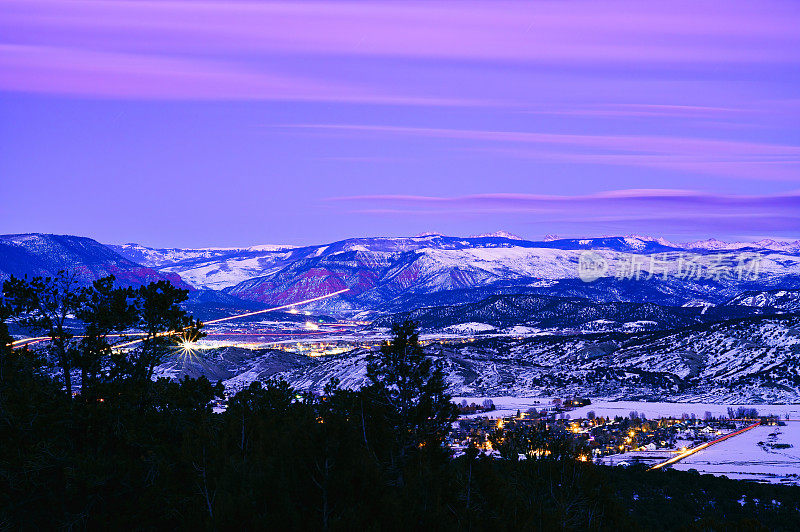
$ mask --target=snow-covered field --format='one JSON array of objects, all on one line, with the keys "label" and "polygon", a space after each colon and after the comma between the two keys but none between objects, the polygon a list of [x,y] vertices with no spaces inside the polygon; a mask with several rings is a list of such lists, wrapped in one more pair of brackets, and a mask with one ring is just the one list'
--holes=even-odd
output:
[{"label": "snow-covered field", "polygon": [[569,412],[572,418],[578,418],[585,417],[587,412],[594,411],[597,416],[609,417],[620,416],[628,416],[632,410],[644,415],[649,419],[665,417],[679,417],[684,414],[693,415],[702,419],[707,411],[715,417],[726,416],[728,407],[736,409],[740,406],[756,409],[760,415],[768,415],[773,414],[784,417],[787,412],[794,419],[800,419],[800,404],[781,405],[749,404],[744,405],[734,404],[690,403],[654,402],[622,401],[604,401],[600,399],[593,399],[591,405],[579,408]]},{"label": "snow-covered field", "polygon": [[458,404],[463,400],[466,400],[468,404],[474,403],[481,405],[485,399],[491,399],[495,405],[496,410],[485,413],[469,415],[464,417],[475,417],[480,416],[492,418],[506,417],[515,415],[519,411],[524,412],[531,408],[535,408],[540,409],[544,406],[552,405],[552,399],[545,397],[513,397],[509,396],[501,397],[453,397],[452,401]]},{"label": "snow-covered field", "polygon": [[697,453],[673,465],[675,469],[684,470],[693,469],[705,474],[724,475],[730,478],[800,485],[800,421],[789,421],[783,426],[761,426],[712,446]]},{"label": "snow-covered field", "polygon": [[472,334],[496,330],[496,327],[488,324],[476,322],[468,322],[451,326],[444,329],[445,332],[456,333],[461,333]]},{"label": "snow-covered field", "polygon": [[[621,416],[626,417],[633,411],[644,415],[649,419],[665,417],[680,417],[684,414],[695,416],[702,419],[708,411],[715,417],[726,416],[728,407],[736,409],[740,406],[756,409],[760,415],[767,415],[774,414],[783,417],[788,413],[791,419],[800,419],[800,404],[778,405],[752,404],[745,405],[733,404],[689,403],[658,402],[620,401],[609,401],[598,398],[592,398],[592,404],[567,412],[571,418],[585,418],[588,412],[592,411],[599,417],[610,417]],[[454,397],[453,400],[458,403],[465,399],[470,403],[481,404],[484,399],[492,399],[497,409],[484,415],[494,418],[508,416],[516,414],[517,410],[524,412],[532,407],[540,409],[544,406],[552,406],[552,398],[544,397],[521,397],[506,396],[502,397]]]}]

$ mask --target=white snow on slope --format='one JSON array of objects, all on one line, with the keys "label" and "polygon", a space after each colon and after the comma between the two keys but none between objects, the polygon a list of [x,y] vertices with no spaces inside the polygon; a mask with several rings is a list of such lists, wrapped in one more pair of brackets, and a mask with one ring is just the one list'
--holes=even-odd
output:
[{"label": "white snow on slope", "polygon": [[211,261],[189,266],[179,265],[162,268],[163,271],[178,273],[183,280],[196,287],[220,290],[227,287],[235,285],[252,278],[273,273],[281,267],[279,263],[281,256],[274,257],[255,257],[232,259],[221,261]]},{"label": "white snow on slope", "polygon": [[[454,249],[438,247],[433,236],[415,239],[374,239],[360,239],[340,248],[329,246],[310,247],[311,257],[319,257],[326,262],[344,260],[337,255],[356,251],[360,261],[378,274],[391,278],[402,273],[407,264],[401,258],[405,252],[412,251],[419,256],[411,265],[415,274],[404,276],[420,290],[459,288],[485,285],[499,280],[532,279],[540,281],[577,278],[579,260],[585,250],[525,247],[514,245],[495,247],[469,247]],[[276,264],[288,265],[295,258],[290,252],[291,246],[267,245],[244,248],[154,249],[134,244],[120,246],[142,264],[178,274],[195,287],[219,289],[235,285],[248,279],[274,274]],[[695,246],[701,252],[674,252],[658,255],[655,265],[648,254],[637,255],[605,249],[595,251],[608,262],[608,277],[630,269],[631,257],[637,257],[636,262],[643,278],[653,267],[656,274],[663,273],[663,261],[667,260],[669,273],[675,276],[681,259],[695,261],[711,268],[718,255],[705,250],[715,250],[725,254],[726,264],[733,270],[740,250],[751,245],[716,243]],[[792,245],[779,243],[762,249],[759,253],[758,274],[764,276],[781,276],[800,274],[800,257],[792,251]],[[637,236],[625,237],[626,244],[632,249],[643,250],[652,241],[670,244],[666,241]],[[381,272],[380,267],[390,264],[397,261],[389,271]],[[310,258],[301,254],[296,259]],[[469,246],[464,240],[460,245]]]},{"label": "white snow on slope", "polygon": [[468,322],[451,326],[444,329],[445,332],[462,333],[468,334],[489,331],[496,330],[494,326],[488,324],[476,322]]},{"label": "white snow on slope", "polygon": [[570,412],[572,418],[585,417],[587,412],[594,411],[597,416],[610,417],[622,416],[626,417],[634,410],[650,419],[665,417],[680,417],[684,414],[693,415],[703,420],[706,412],[710,412],[714,417],[727,416],[728,406],[736,409],[740,406],[747,408],[754,408],[762,415],[773,414],[783,416],[788,413],[792,418],[800,418],[800,404],[794,405],[781,405],[749,404],[741,405],[702,403],[622,401],[605,401],[601,399],[593,399],[591,405],[579,408]]},{"label": "white snow on slope", "polygon": [[522,238],[516,235],[502,230],[500,230],[495,232],[476,235],[470,238],[485,238],[489,237],[500,238],[505,238],[515,240],[523,240]]},{"label": "white snow on slope", "polygon": [[769,249],[774,251],[796,253],[800,250],[800,240],[792,241],[780,241],[772,239],[764,239],[753,242],[728,242],[722,241],[712,238],[710,239],[682,244],[682,246],[688,249],[727,250],[737,250],[747,248]]},{"label": "white snow on slope", "polygon": [[707,448],[673,465],[675,469],[683,470],[694,469],[703,474],[723,475],[735,479],[764,481],[778,483],[800,485],[800,421],[789,421],[783,426],[761,426]]}]

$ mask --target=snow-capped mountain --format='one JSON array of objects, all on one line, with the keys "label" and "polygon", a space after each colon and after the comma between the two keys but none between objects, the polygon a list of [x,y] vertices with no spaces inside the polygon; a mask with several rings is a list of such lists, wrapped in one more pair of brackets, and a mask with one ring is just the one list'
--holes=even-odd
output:
[{"label": "snow-capped mountain", "polygon": [[[427,234],[414,237],[392,238],[354,238],[323,245],[298,247],[284,246],[261,246],[237,249],[154,249],[134,244],[110,247],[131,260],[147,266],[177,273],[183,278],[197,287],[219,289],[230,287],[252,278],[270,275],[296,261],[331,257],[349,252],[359,252],[367,262],[380,262],[388,255],[397,258],[404,253],[424,250],[439,251],[454,251],[513,248],[526,249],[579,250],[600,249],[621,252],[658,252],[675,250],[656,241],[616,237],[579,240],[555,240],[547,242],[526,241],[507,234],[463,238],[446,236],[438,234]],[[547,262],[550,257],[542,256],[541,261]],[[484,256],[489,260],[494,260],[493,256]]]},{"label": "snow-capped mountain", "polygon": [[[800,397],[800,251],[782,243],[679,245],[660,239],[634,236],[531,241],[493,235],[466,238],[435,235],[401,238],[354,238],[317,246],[260,246],[226,249],[152,249],[132,244],[113,248],[82,237],[31,234],[0,236],[0,279],[13,275],[52,275],[62,268],[77,271],[84,283],[112,273],[125,285],[166,278],[181,286],[185,277],[198,289],[187,304],[205,319],[307,299],[347,288],[348,292],[304,308],[321,314],[370,316],[378,326],[409,316],[431,330],[477,335],[502,328],[508,334],[454,347],[435,345],[428,350],[444,364],[452,392],[459,394],[547,394],[549,390],[586,395],[741,401],[789,401]],[[318,389],[335,376],[346,386],[357,386],[365,380],[366,351],[360,350],[316,359],[276,352],[230,350],[211,355],[208,366],[191,370],[224,380],[233,389],[269,375],[281,376],[297,387]],[[759,261],[743,278],[719,269],[739,267],[739,254]],[[587,279],[580,275],[588,254],[593,264],[602,264],[601,275]],[[183,370],[173,363],[160,368],[163,375],[176,376]],[[545,327],[559,330],[559,335],[530,336]],[[697,266],[686,275],[678,275],[687,264]]]},{"label": "snow-capped mountain", "polygon": [[[800,288],[800,252],[785,244],[766,241],[744,245],[712,243],[682,246],[663,239],[639,236],[529,241],[503,234],[461,238],[431,233],[425,236],[389,238],[353,238],[327,244],[297,247],[273,245],[240,248],[156,249],[134,244],[106,247],[88,239],[47,235],[10,235],[2,238],[5,246],[0,252],[0,269],[6,275],[53,271],[66,266],[88,270],[87,278],[110,272],[127,282],[160,277],[179,279],[201,290],[221,290],[237,299],[268,305],[311,299],[348,288],[344,294],[315,303],[308,309],[333,315],[410,311],[418,307],[469,303],[496,294],[532,294],[589,299],[596,302],[646,302],[672,306],[721,304],[743,292]],[[588,279],[582,274],[587,257],[603,270]],[[747,256],[751,266],[743,270],[741,257]],[[75,251],[89,245],[94,251]],[[37,257],[19,255],[24,251]]]},{"label": "snow-capped mountain", "polygon": [[[800,252],[739,244],[683,247],[661,238],[638,236],[528,241],[504,233],[462,238],[433,234],[403,238],[354,238],[319,246],[199,250],[151,250],[131,246],[118,248],[120,252],[166,271],[176,273],[198,288],[222,290],[239,298],[269,304],[313,298],[348,288],[348,293],[315,304],[316,311],[345,314],[391,307],[401,300],[413,300],[437,293],[484,289],[505,294],[512,290],[571,297],[585,297],[601,301],[650,301],[670,305],[721,303],[745,290],[800,287]],[[701,268],[718,268],[722,258],[731,272],[730,278],[701,279],[699,275],[680,277],[679,267],[687,260],[701,262]],[[580,281],[580,260],[588,250],[606,265],[605,275],[591,284]],[[744,251],[758,257],[758,280],[736,279],[736,255]],[[639,280],[634,284],[624,272],[631,267],[632,258],[637,264]],[[669,272],[660,272],[658,261],[667,261]]]},{"label": "snow-capped mountain", "polygon": [[190,263],[200,261],[263,252],[270,253],[283,251],[298,247],[290,245],[275,245],[271,244],[250,246],[241,248],[233,247],[186,248],[151,248],[134,243],[119,245],[108,244],[108,247],[131,260],[146,266],[154,268],[178,264]]},{"label": "snow-capped mountain", "polygon": [[[747,289],[780,287],[791,288],[800,287],[800,257],[766,250],[758,255],[760,279],[754,284],[733,274],[736,264],[729,264],[732,276],[707,279],[680,278],[680,252],[663,250],[663,244],[626,238],[610,242],[572,241],[533,243],[504,240],[502,245],[492,242],[470,242],[473,246],[420,246],[409,250],[377,249],[362,245],[354,246],[342,245],[339,250],[331,246],[295,259],[285,265],[274,263],[267,273],[224,290],[240,298],[270,303],[292,299],[306,299],[349,288],[349,292],[337,298],[320,302],[316,307],[327,312],[345,312],[378,308],[404,296],[417,297],[438,292],[513,285],[520,287],[542,287],[541,293],[560,290],[566,280],[588,297],[594,283],[574,283],[579,280],[581,259],[589,248],[607,265],[608,273],[601,281],[610,288],[600,298],[621,301],[643,301],[630,294],[650,288],[663,295],[657,302],[680,305],[693,298],[716,304]],[[657,253],[671,253],[670,271],[659,274],[649,260]],[[638,257],[640,270],[634,283],[626,282],[624,270],[630,265],[632,255]],[[718,254],[700,259],[707,262],[703,268],[710,268]]]},{"label": "snow-capped mountain", "polygon": [[473,238],[497,237],[510,239],[513,240],[522,240],[524,239],[516,235],[503,230],[499,230],[491,233],[480,234],[478,235],[474,235]]},{"label": "snow-capped mountain", "polygon": [[682,247],[692,250],[742,250],[747,249],[764,250],[768,250],[791,253],[796,253],[800,252],[800,240],[790,241],[778,241],[771,239],[763,239],[753,242],[725,242],[712,238],[710,239],[683,244]]},{"label": "snow-capped mountain", "polygon": [[260,245],[241,248],[204,248],[192,249],[170,248],[151,248],[132,243],[121,245],[107,245],[111,249],[133,261],[149,267],[180,275],[185,281],[200,289],[213,289],[218,290],[235,285],[245,280],[268,273],[273,264],[280,264],[294,246],[286,245]]}]

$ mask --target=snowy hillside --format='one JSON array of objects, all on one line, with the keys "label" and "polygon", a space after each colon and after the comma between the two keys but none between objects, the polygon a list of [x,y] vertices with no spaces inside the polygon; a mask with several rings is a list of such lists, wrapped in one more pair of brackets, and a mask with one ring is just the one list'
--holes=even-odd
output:
[{"label": "snowy hillside", "polygon": [[184,249],[174,248],[160,249],[150,248],[136,244],[108,245],[114,250],[133,261],[167,272],[175,273],[197,288],[218,290],[235,285],[245,280],[269,273],[272,267],[288,256],[287,251],[294,247],[286,245],[263,245],[244,248],[214,248]]},{"label": "snowy hillside", "polygon": [[19,234],[17,235],[0,235],[0,281],[13,275],[17,277],[30,276],[53,276],[61,270],[68,270],[76,274],[81,284],[89,284],[96,279],[110,275],[114,275],[120,285],[138,285],[160,280],[167,280],[180,287],[191,288],[176,274],[157,270],[141,265],[122,256],[105,246],[89,238],[64,235],[38,234]]},{"label": "snowy hillside", "polygon": [[[426,353],[443,365],[450,393],[459,396],[508,396],[523,397],[575,395],[633,400],[677,401],[740,404],[791,403],[800,400],[800,316],[736,319],[720,323],[696,325],[667,331],[528,336],[524,338],[494,337],[445,345],[435,343],[425,346]],[[339,379],[343,387],[358,388],[367,383],[366,368],[370,350],[361,348],[342,354],[317,357],[309,357],[278,351],[226,348],[204,352],[199,360],[187,364],[177,360],[166,363],[159,370],[160,375],[176,377],[184,374],[205,375],[214,380],[223,380],[229,390],[234,392],[254,381],[280,376],[299,389],[319,391],[333,378]],[[478,335],[489,326],[474,323],[470,325]]]},{"label": "snowy hillside", "polygon": [[[722,401],[793,401],[800,397],[800,256],[790,244],[767,241],[739,247],[711,242],[685,249],[662,239],[635,236],[577,240],[558,239],[536,242],[495,235],[465,238],[430,235],[406,238],[356,238],[318,246],[260,246],[230,249],[156,250],[135,245],[116,247],[145,266],[89,238],[35,234],[0,236],[0,276],[51,275],[64,268],[78,272],[83,283],[112,273],[125,285],[166,278],[183,287],[182,275],[196,287],[225,288],[196,290],[186,307],[205,319],[313,298],[348,288],[346,293],[305,306],[304,310],[335,317],[355,315],[381,326],[408,317],[421,321],[424,328],[451,337],[475,336],[476,341],[454,346],[433,344],[426,349],[444,365],[451,391],[460,395],[547,395],[552,391],[594,396]],[[203,363],[172,361],[160,369],[162,375],[205,374],[235,387],[276,374],[303,388],[319,389],[334,376],[347,386],[359,386],[365,379],[366,350],[358,349],[349,353],[313,358],[279,352],[235,350],[211,353]],[[596,279],[583,279],[580,274],[586,251],[605,268]],[[741,248],[759,266],[739,278],[732,269]],[[630,263],[638,261],[638,275],[628,276]],[[680,275],[687,263],[696,265],[689,275]],[[560,334],[539,335],[543,329]]]},{"label": "snowy hillside", "polygon": [[725,242],[713,238],[705,240],[687,243],[680,246],[686,249],[696,250],[700,249],[711,250],[741,250],[745,249],[768,250],[797,254],[796,253],[800,252],[800,240],[790,241],[778,241],[771,239],[764,239],[753,242]]},{"label": "snowy hillside", "polygon": [[800,290],[772,290],[768,291],[762,291],[746,292],[739,295],[727,302],[726,305],[736,306],[738,305],[756,307],[769,307],[781,310],[787,312],[800,312]]},{"label": "snowy hillside", "polygon": [[[428,353],[444,365],[451,392],[456,395],[485,396],[585,395],[617,398],[745,403],[794,402],[800,394],[800,318],[794,317],[751,319],[689,327],[673,331],[645,333],[609,333],[567,336],[541,336],[518,340],[487,339],[457,346],[428,346]],[[366,382],[364,350],[349,354],[315,359],[314,363],[285,372],[281,375],[296,387],[319,390],[333,377],[340,378],[347,387],[358,387]]]},{"label": "snowy hillside", "polygon": [[[471,322],[485,323],[498,328],[506,328],[522,325],[535,328],[548,328],[613,329],[623,327],[645,329],[663,329],[764,314],[775,314],[783,311],[767,305],[755,306],[729,304],[706,307],[673,307],[647,303],[625,302],[597,302],[582,298],[569,298],[530,294],[526,295],[511,294],[507,295],[493,295],[473,303],[421,307],[410,311],[385,315],[375,321],[375,326],[388,326],[408,320],[416,321],[422,328],[435,330]],[[604,327],[592,327],[600,324]]]}]

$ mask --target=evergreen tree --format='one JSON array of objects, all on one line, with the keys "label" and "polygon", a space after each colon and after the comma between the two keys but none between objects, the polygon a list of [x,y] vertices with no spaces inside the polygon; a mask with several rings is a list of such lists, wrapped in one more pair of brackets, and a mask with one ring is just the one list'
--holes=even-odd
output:
[{"label": "evergreen tree", "polygon": [[5,373],[4,369],[8,362],[9,357],[12,355],[13,351],[12,343],[13,339],[9,333],[7,322],[11,316],[11,309],[4,299],[0,298],[0,382],[3,382]]},{"label": "evergreen tree", "polygon": [[79,343],[75,366],[81,369],[81,377],[82,395],[89,400],[95,400],[97,386],[104,371],[108,372],[105,378],[118,374],[119,359],[123,356],[117,356],[117,364],[112,363],[112,346],[107,336],[113,332],[120,333],[137,323],[137,310],[133,298],[134,292],[129,288],[115,288],[113,275],[94,281],[93,286],[83,289],[82,304],[77,315],[84,325],[83,337]]},{"label": "evergreen tree", "polygon": [[202,337],[202,323],[191,317],[179,304],[188,299],[188,291],[174,287],[171,283],[162,280],[138,287],[136,303],[138,314],[138,322],[136,328],[143,333],[142,340],[130,354],[131,365],[130,369],[131,375],[136,381],[147,382],[152,378],[154,368],[164,360],[179,340],[195,341]]},{"label": "evergreen tree", "polygon": [[52,357],[61,368],[65,391],[69,398],[72,394],[71,372],[76,352],[76,347],[68,321],[82,306],[82,294],[78,287],[78,279],[75,273],[62,270],[54,277],[35,277],[30,281],[13,277],[5,281],[3,285],[4,298],[10,306],[12,313],[23,327],[49,336],[48,349]]},{"label": "evergreen tree", "polygon": [[383,409],[386,422],[392,435],[388,456],[390,469],[396,472],[396,480],[402,484],[402,469],[410,454],[424,448],[428,450],[439,450],[452,422],[457,418],[456,409],[447,393],[442,368],[425,355],[420,345],[416,324],[410,321],[392,326],[392,340],[384,343],[379,352],[371,356],[368,364],[367,373],[371,386],[369,392]]}]

